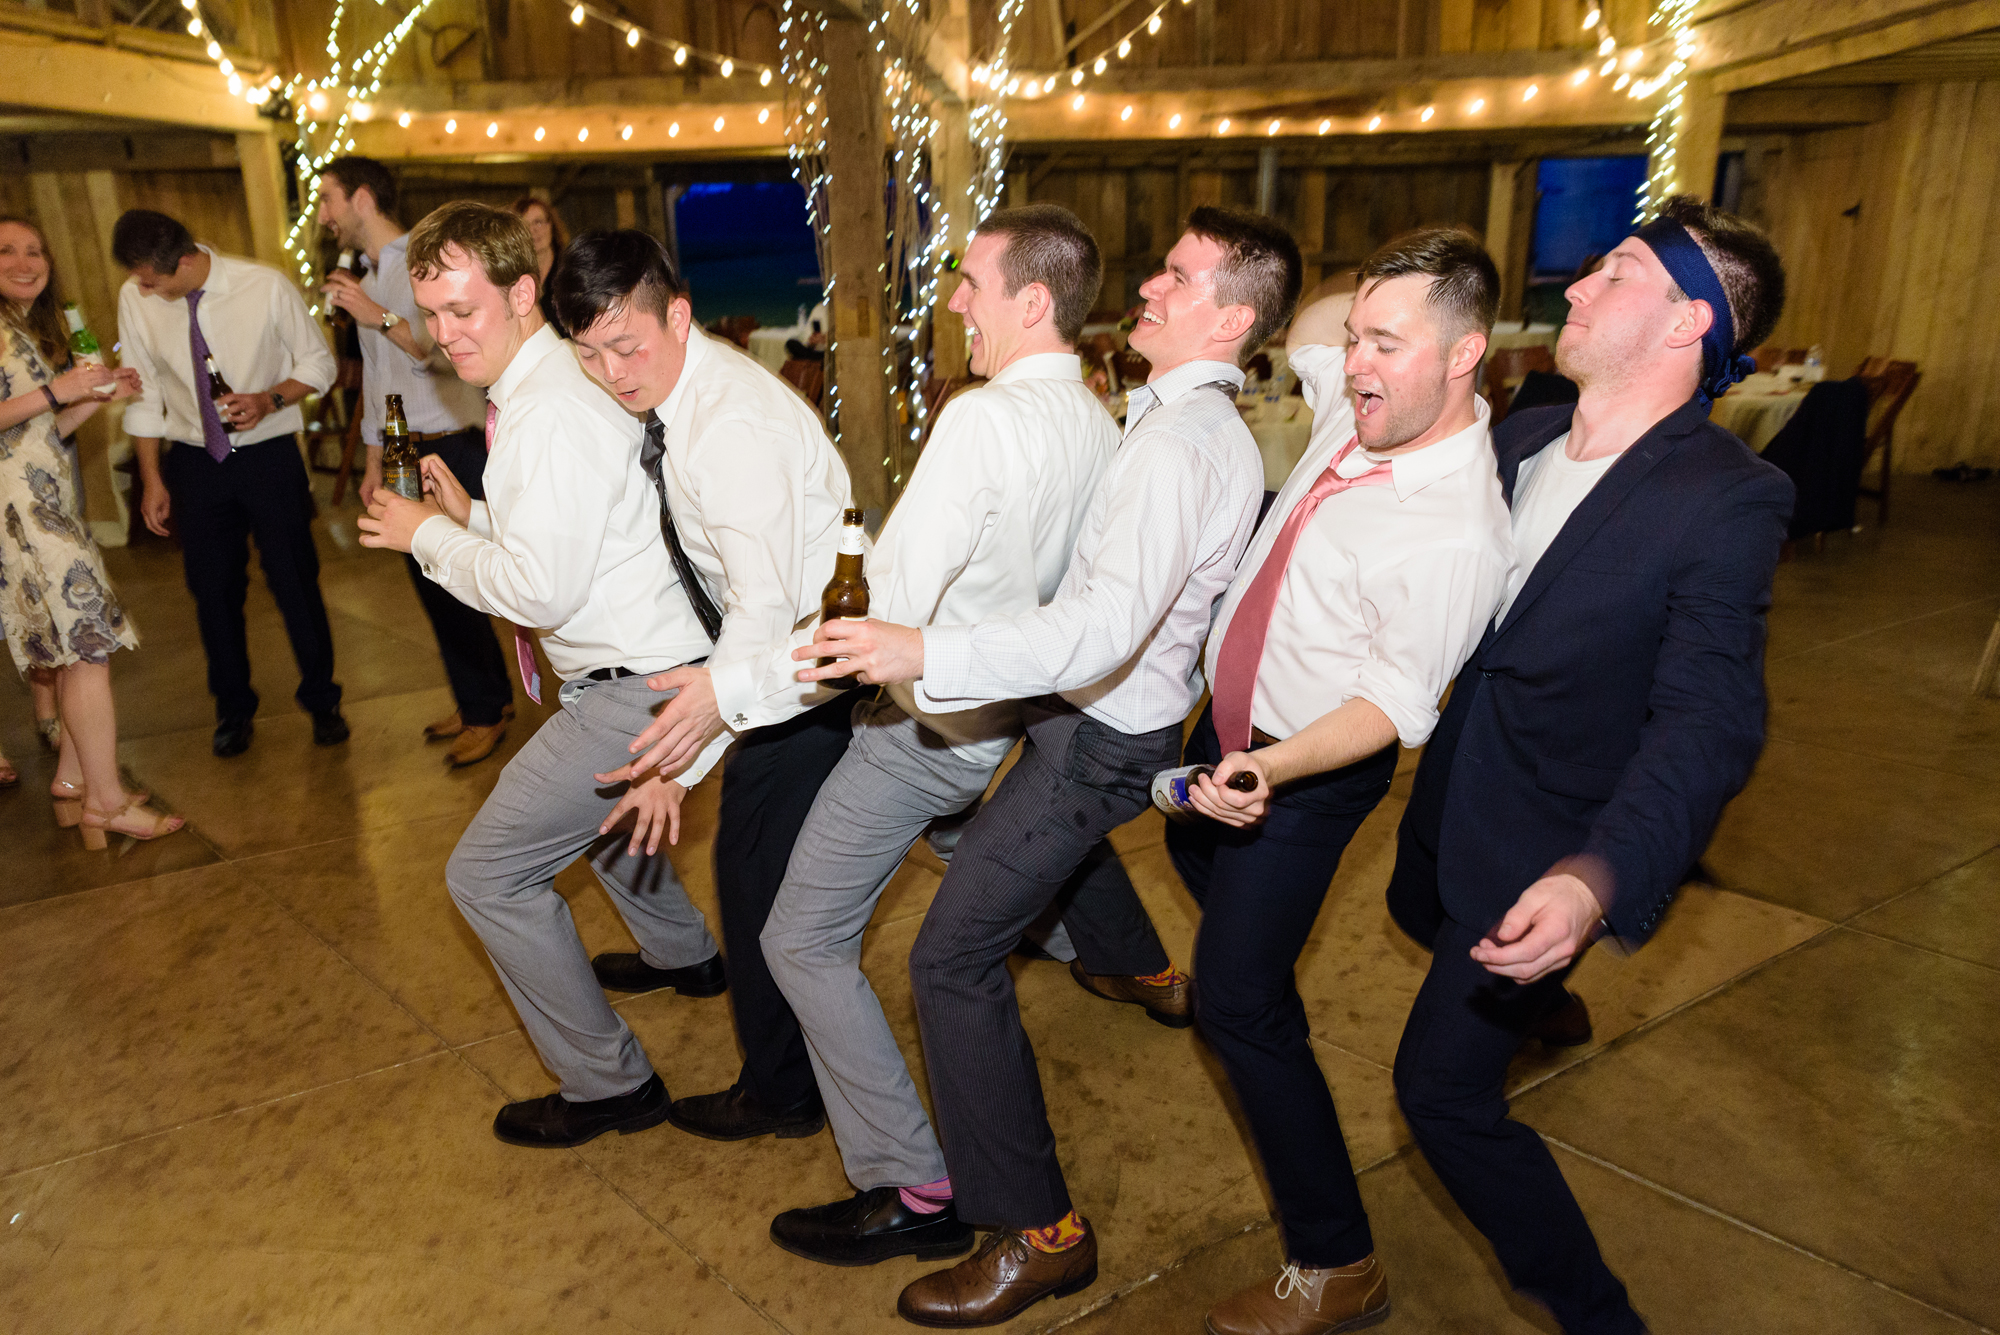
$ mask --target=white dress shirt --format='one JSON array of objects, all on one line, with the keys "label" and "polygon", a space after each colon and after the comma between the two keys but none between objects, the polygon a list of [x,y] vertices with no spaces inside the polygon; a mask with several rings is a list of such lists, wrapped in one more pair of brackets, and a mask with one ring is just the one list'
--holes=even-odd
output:
[{"label": "white dress shirt", "polygon": [[642,425],[584,373],[569,346],[546,326],[530,337],[488,393],[499,414],[484,476],[486,500],[472,502],[468,528],[440,515],[428,519],[414,533],[412,552],[426,575],[466,603],[525,626],[548,629],[540,641],[552,667],[566,681],[609,666],[647,674],[701,659],[710,646],[674,570],[662,537],[657,495],[638,462]]},{"label": "white dress shirt", "polygon": [[356,321],[363,361],[363,442],[370,447],[381,447],[387,393],[402,397],[406,425],[412,432],[447,433],[483,426],[484,394],[458,377],[448,358],[432,343],[415,299],[407,264],[408,235],[403,234],[383,246],[372,270],[360,280],[361,289],[371,300],[402,317],[418,345],[428,350],[425,358],[413,359],[378,326]]},{"label": "white dress shirt", "polygon": [[1244,381],[1242,369],[1227,363],[1199,360],[1173,369],[1132,394],[1124,440],[1092,499],[1068,570],[1051,604],[1033,611],[969,626],[932,626],[924,630],[925,672],[915,697],[927,711],[946,711],[1057,692],[1084,712],[1130,735],[1181,723],[1203,690],[1200,651],[1218,601],[1234,575],[1254,525],[1262,492],[1262,464],[1254,439],[1238,415],[1233,397]]},{"label": "white dress shirt", "polygon": [[[1475,398],[1476,423],[1419,451],[1392,457],[1390,484],[1354,487],[1328,497],[1300,533],[1280,584],[1253,694],[1252,725],[1275,738],[1287,738],[1354,697],[1367,699],[1391,719],[1404,746],[1420,746],[1436,725],[1438,700],[1477,643],[1505,589],[1513,552],[1508,512],[1499,484],[1485,400]],[[1343,348],[1312,344],[1289,354],[1315,416],[1312,438],[1244,557],[1241,575],[1223,602],[1206,654],[1211,678],[1222,642],[1240,602],[1292,511],[1355,433],[1353,410],[1346,391]],[[1357,447],[1341,462],[1341,476],[1358,476],[1384,461]]]},{"label": "white dress shirt", "polygon": [[1512,519],[1515,559],[1503,599],[1494,619],[1495,625],[1503,620],[1538,562],[1575,509],[1621,455],[1613,454],[1583,462],[1569,459],[1566,448],[1570,433],[1566,432],[1520,463],[1515,480]]},{"label": "white dress shirt", "polygon": [[[296,287],[274,268],[201,247],[212,263],[196,310],[203,336],[221,374],[235,392],[257,394],[293,378],[322,393],[333,384],[337,369],[334,355]],[[205,433],[196,394],[208,397],[206,371],[193,365],[187,301],[142,294],[135,279],[128,278],[120,290],[118,309],[120,353],[125,364],[138,369],[144,388],[125,410],[123,429],[132,437],[155,438],[202,447]],[[266,415],[253,429],[229,437],[234,448],[300,432],[304,424],[301,407],[296,403]]]},{"label": "white dress shirt", "polygon": [[[1080,362],[1074,353],[1048,353],[1019,358],[982,386],[955,395],[941,412],[904,492],[885,524],[867,566],[873,617],[900,625],[961,625],[1027,612],[1046,604],[1060,586],[1091,498],[1119,443],[1119,426],[1083,383]],[[892,700],[938,734],[968,762],[999,764],[1020,734],[1018,707],[1010,700],[941,715],[923,710],[910,683],[889,686]]]},{"label": "white dress shirt", "polygon": [[[843,510],[852,504],[847,468],[815,412],[787,383],[742,351],[693,327],[679,381],[655,413],[666,426],[662,472],[676,529],[686,555],[724,618],[707,663],[723,722],[734,732],[781,722],[834,696],[834,690],[795,679],[801,665],[789,658],[793,631],[816,620],[825,586],[832,576]],[[652,492],[654,536],[659,537],[657,494]]]}]

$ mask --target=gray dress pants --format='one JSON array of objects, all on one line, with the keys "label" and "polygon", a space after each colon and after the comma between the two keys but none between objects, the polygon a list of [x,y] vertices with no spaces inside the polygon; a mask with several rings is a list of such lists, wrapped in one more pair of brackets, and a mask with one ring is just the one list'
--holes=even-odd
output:
[{"label": "gray dress pants", "polygon": [[500,781],[458,843],[445,872],[453,900],[484,945],[544,1065],[558,1077],[565,1099],[586,1102],[629,1093],[651,1077],[652,1066],[635,1036],[606,1000],[554,877],[583,853],[637,941],[647,964],[672,969],[702,962],[718,952],[700,911],[692,905],[666,854],[629,856],[624,829],[600,836],[597,829],[625,790],[624,785],[599,786],[593,776],[629,761],[626,746],[650,721],[662,697],[637,676],[599,684],[582,678],[562,685],[560,711],[548,719],[503,771]]},{"label": "gray dress pants", "polygon": [[854,740],[823,786],[793,848],[787,873],[762,933],[763,956],[803,1029],[818,1085],[849,1180],[859,1189],[928,1184],[946,1176],[945,1161],[882,1008],[860,967],[863,936],[884,887],[931,821],[960,812],[983,794],[998,764],[968,761],[893,703],[865,701],[854,706]]}]

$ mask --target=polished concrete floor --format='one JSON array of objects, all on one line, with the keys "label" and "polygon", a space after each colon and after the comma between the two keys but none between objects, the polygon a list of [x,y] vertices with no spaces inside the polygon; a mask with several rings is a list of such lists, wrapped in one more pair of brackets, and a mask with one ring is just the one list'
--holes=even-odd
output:
[{"label": "polished concrete floor", "polygon": [[[24,687],[0,687],[0,737],[28,780],[0,798],[0,1329],[12,1332],[857,1332],[898,1330],[893,1300],[919,1263],[835,1271],[781,1253],[765,1237],[773,1213],[846,1194],[830,1138],[720,1145],[664,1128],[557,1153],[504,1147],[488,1130],[497,1105],[553,1087],[441,883],[444,860],[500,765],[447,774],[417,729],[450,708],[428,629],[399,561],[354,545],[352,500],[325,523],[320,544],[353,740],[315,750],[274,608],[253,592],[253,651],[266,704],[249,754],[212,759],[201,657],[175,554],[161,544],[112,553],[112,569],[145,643],[116,661],[126,764],[191,831],[91,855],[51,820]],[[1966,687],[2000,603],[2000,485],[1954,487],[1902,480],[1894,526],[1839,539],[1781,570],[1770,630],[1771,740],[1755,779],[1730,809],[1693,886],[1649,948],[1626,961],[1595,953],[1577,975],[1598,1024],[1592,1047],[1520,1058],[1516,1111],[1543,1132],[1655,1331],[1947,1333],[2000,1323],[2000,701],[1972,702]],[[1265,1194],[1215,1067],[1197,1039],[1083,995],[1059,966],[1029,964],[1018,975],[1072,1189],[1101,1236],[1101,1279],[1083,1294],[1034,1307],[1012,1330],[1196,1332],[1207,1305],[1280,1261]],[[1390,925],[1382,906],[1402,785],[1351,848],[1298,974],[1393,1284],[1392,1332],[1553,1331],[1545,1315],[1509,1294],[1488,1251],[1443,1197],[1395,1112],[1388,1065],[1425,961]],[[725,1002],[655,994],[619,1003],[676,1095],[721,1088],[738,1066]],[[883,899],[865,962],[919,1073],[905,957],[937,877],[914,857]],[[1117,839],[1177,958],[1186,961],[1196,919],[1148,816]],[[676,865],[710,913],[714,785],[701,788]],[[590,948],[630,948],[604,894],[575,867],[561,881]],[[532,709],[515,724],[509,755],[537,722]]]}]

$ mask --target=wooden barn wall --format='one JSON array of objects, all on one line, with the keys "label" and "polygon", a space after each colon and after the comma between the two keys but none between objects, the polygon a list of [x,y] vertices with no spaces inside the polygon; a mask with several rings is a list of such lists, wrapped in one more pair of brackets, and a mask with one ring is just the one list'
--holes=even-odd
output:
[{"label": "wooden barn wall", "polygon": [[[1308,286],[1336,268],[1354,268],[1386,240],[1421,225],[1459,223],[1484,233],[1489,190],[1487,163],[1414,167],[1289,170],[1279,175],[1275,216],[1299,237],[1308,263]],[[1098,239],[1107,271],[1098,309],[1123,311],[1138,302],[1138,286],[1158,268],[1179,234],[1186,209],[1205,203],[1252,210],[1256,201],[1257,173],[1253,170],[1187,172],[1184,195],[1181,173],[1159,167],[1104,170],[1053,170],[1039,176],[1029,169],[1025,202],[1054,202],[1074,210]]]},{"label": "wooden barn wall", "polygon": [[1833,373],[1848,374],[1866,355],[1885,355],[1916,362],[1924,378],[1896,426],[1897,468],[1915,473],[1964,461],[2000,465],[2000,208],[2000,81],[1903,86],[1897,90],[1890,119],[1862,127],[1790,136],[1763,154],[1761,197],[1745,204],[1770,230],[1788,269],[1789,301],[1773,341],[1789,347],[1824,346]]}]

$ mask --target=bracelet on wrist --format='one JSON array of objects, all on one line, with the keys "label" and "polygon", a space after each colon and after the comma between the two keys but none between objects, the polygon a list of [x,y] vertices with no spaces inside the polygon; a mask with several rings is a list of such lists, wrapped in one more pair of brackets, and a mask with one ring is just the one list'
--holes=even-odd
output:
[{"label": "bracelet on wrist", "polygon": [[38,386],[49,403],[52,411],[60,412],[64,406],[59,399],[50,385],[44,384]]}]

